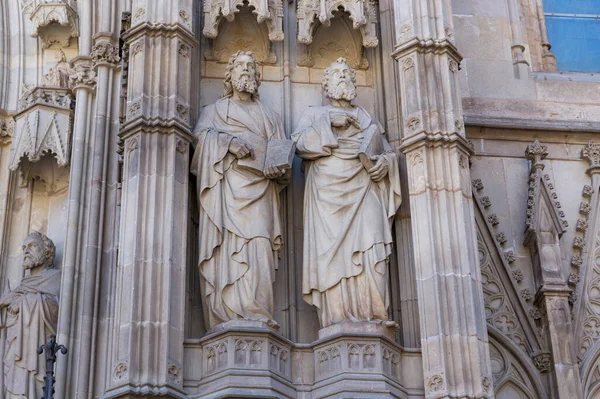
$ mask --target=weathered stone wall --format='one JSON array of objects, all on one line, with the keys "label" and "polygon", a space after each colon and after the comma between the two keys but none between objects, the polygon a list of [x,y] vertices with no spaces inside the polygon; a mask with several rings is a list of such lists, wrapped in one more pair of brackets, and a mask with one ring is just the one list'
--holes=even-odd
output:
[{"label": "weathered stone wall", "polygon": [[[235,1],[137,0],[114,2],[106,0],[58,1],[54,15],[38,0],[22,0],[0,3],[0,294],[18,286],[22,278],[22,241],[32,230],[43,232],[56,243],[55,265],[63,270],[57,340],[70,349],[57,363],[57,397],[72,398],[168,395],[202,397],[218,373],[207,370],[208,348],[226,342],[232,354],[238,342],[261,342],[264,357],[255,363],[261,377],[244,394],[305,398],[336,394],[339,384],[317,359],[336,345],[347,351],[371,348],[386,350],[390,364],[359,371],[342,362],[333,370],[369,384],[369,373],[381,372],[373,389],[384,398],[387,391],[398,397],[486,397],[565,398],[581,393],[585,399],[598,397],[600,361],[598,292],[600,211],[597,148],[589,141],[600,141],[600,75],[557,71],[541,15],[544,0],[383,0],[365,5],[363,25],[358,29],[348,15],[329,15],[310,29],[310,1],[251,3],[260,18],[244,5],[238,13],[209,14],[210,7],[241,4]],[[281,115],[288,137],[307,107],[327,104],[320,87],[324,67],[343,55],[356,70],[358,96],[355,101],[383,124],[399,160],[404,200],[395,220],[395,251],[391,260],[391,317],[401,325],[395,340],[343,336],[334,342],[318,341],[319,322],[315,310],[301,299],[304,175],[296,158],[291,185],[282,194],[283,247],[275,284],[275,315],[281,333],[236,331],[205,337],[197,258],[197,192],[188,172],[190,132],[203,107],[220,98],[227,59],[238,49],[252,49],[261,63],[261,101]],[[56,157],[44,156],[42,171],[10,170],[13,151],[21,131],[14,130],[20,112],[38,112],[19,101],[34,89],[46,86],[45,75],[56,65],[55,52],[59,47],[77,72],[69,88],[74,105],[66,133],[70,137],[68,166],[58,167]],[[547,211],[567,224],[549,232],[556,238],[563,283],[544,281],[543,237],[528,217]],[[234,394],[251,378],[247,375],[223,380],[223,392]],[[525,151],[536,139],[549,153],[538,161],[527,158]],[[223,363],[227,369],[250,365],[232,357]],[[160,195],[171,191],[176,199],[170,203]],[[356,6],[347,2],[347,12],[360,13]],[[544,165],[535,181],[535,164]],[[38,104],[43,113],[53,107]]]}]

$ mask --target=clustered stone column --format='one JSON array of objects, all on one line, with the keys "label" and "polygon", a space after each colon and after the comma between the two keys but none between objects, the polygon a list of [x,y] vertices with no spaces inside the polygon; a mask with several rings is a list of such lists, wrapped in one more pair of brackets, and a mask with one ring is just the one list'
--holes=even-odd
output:
[{"label": "clustered stone column", "polygon": [[126,120],[120,134],[124,149],[121,221],[116,296],[115,335],[112,345],[114,363],[111,371],[109,397],[149,397],[160,396],[176,398],[185,397],[182,386],[185,293],[186,237],[187,214],[181,210],[186,209],[188,199],[189,145],[191,141],[189,114],[192,50],[196,44],[191,28],[192,0],[141,1],[133,1],[131,27],[124,37],[129,56]]},{"label": "clustered stone column", "polygon": [[393,55],[399,61],[404,135],[402,150],[406,155],[409,180],[409,195],[411,208],[425,386],[426,398],[442,398],[451,397],[472,398],[493,397],[493,391],[477,248],[469,165],[469,157],[472,151],[465,136],[457,72],[461,58],[452,40],[452,12],[448,2],[437,0],[410,1],[400,0],[396,4],[397,47]]}]

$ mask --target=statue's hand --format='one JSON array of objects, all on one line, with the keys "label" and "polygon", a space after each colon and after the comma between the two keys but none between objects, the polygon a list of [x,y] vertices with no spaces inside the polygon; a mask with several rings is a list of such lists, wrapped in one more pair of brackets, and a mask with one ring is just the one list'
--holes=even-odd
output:
[{"label": "statue's hand", "polygon": [[236,158],[240,159],[251,155],[253,150],[251,146],[247,143],[241,139],[234,137],[231,141],[229,146],[229,150]]},{"label": "statue's hand", "polygon": [[345,113],[333,113],[330,118],[332,127],[341,128],[347,128],[351,125],[357,128],[360,128],[360,125],[357,119],[352,116]]},{"label": "statue's hand", "polygon": [[376,156],[371,159],[376,160],[376,164],[372,168],[368,170],[370,176],[373,181],[378,182],[382,180],[388,173],[388,164],[386,158],[383,156]]},{"label": "statue's hand", "polygon": [[269,179],[276,179],[282,176],[286,173],[286,168],[269,165],[270,166],[266,166],[265,171],[265,176]]},{"label": "statue's hand", "polygon": [[[9,314],[16,315],[20,312],[20,308],[19,303],[12,303],[9,307],[8,305],[8,310],[7,310]],[[17,300],[16,302],[18,302]]]}]

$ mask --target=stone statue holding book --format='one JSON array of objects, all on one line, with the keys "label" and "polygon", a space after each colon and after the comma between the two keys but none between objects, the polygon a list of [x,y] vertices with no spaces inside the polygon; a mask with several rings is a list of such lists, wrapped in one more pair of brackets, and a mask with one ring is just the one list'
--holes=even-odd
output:
[{"label": "stone statue holding book", "polygon": [[371,322],[394,326],[388,315],[389,297],[389,283],[388,264],[393,242],[391,226],[401,200],[397,158],[385,136],[382,126],[363,109],[350,103],[356,96],[355,73],[344,58],[339,58],[325,70],[322,83],[325,96],[330,99],[331,105],[310,108],[304,112],[292,137],[296,144],[296,154],[303,159],[303,167],[306,177],[304,211],[303,294],[305,301],[316,306],[322,327],[327,327],[340,322]]},{"label": "stone statue holding book", "polygon": [[282,231],[279,194],[289,181],[294,153],[294,143],[285,137],[282,121],[279,115],[258,100],[260,77],[257,62],[251,52],[239,51],[230,58],[226,69],[225,90],[221,99],[203,109],[194,131],[197,143],[191,167],[192,173],[197,176],[200,221],[199,264],[202,284],[206,325],[211,328],[228,321],[239,319],[258,321],[274,327],[273,312],[273,286],[278,260],[278,251],[282,245]]}]

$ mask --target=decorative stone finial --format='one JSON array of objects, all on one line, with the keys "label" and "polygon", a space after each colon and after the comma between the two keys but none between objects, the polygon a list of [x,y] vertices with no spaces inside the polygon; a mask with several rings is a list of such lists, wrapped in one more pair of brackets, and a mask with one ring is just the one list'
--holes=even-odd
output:
[{"label": "decorative stone finial", "polygon": [[596,173],[600,172],[600,144],[596,144],[594,141],[590,141],[582,150],[582,157],[588,160],[590,164],[588,171],[588,173]]},{"label": "decorative stone finial", "polygon": [[536,169],[538,168],[543,169],[545,165],[540,162],[547,157],[548,153],[548,147],[542,144],[536,139],[535,142],[529,145],[525,152],[526,157],[532,161],[532,169]]}]

